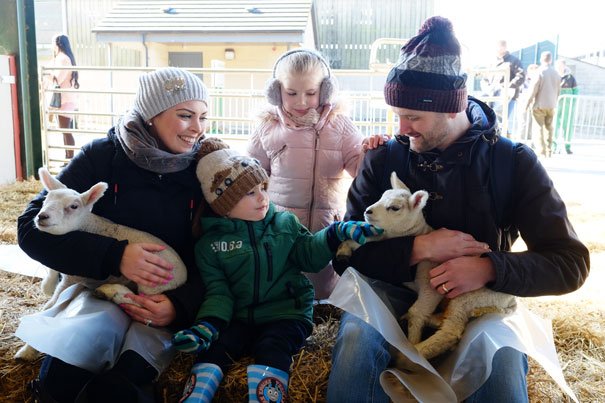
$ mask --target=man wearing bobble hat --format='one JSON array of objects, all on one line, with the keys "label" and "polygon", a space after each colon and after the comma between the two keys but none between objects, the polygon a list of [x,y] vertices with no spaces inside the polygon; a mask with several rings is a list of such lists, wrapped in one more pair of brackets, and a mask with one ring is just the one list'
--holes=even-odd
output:
[{"label": "man wearing bobble hat", "polygon": [[251,355],[255,362],[247,368],[250,402],[285,401],[292,356],[300,350],[313,328],[313,286],[302,272],[318,272],[331,260],[341,240],[352,239],[364,244],[366,236],[377,235],[382,231],[364,222],[336,222],[314,234],[310,233],[292,212],[279,212],[269,200],[267,192],[269,177],[257,160],[216,144],[213,150],[207,143],[203,147],[197,173],[204,196],[216,216],[201,218],[202,236],[195,246],[196,261],[204,283],[206,292],[194,325],[175,334],[171,342],[179,350],[198,355],[183,393],[182,402],[210,402],[226,371],[243,355]]},{"label": "man wearing bobble hat", "polygon": [[[105,195],[94,205],[94,213],[118,223],[148,232],[167,242],[178,252],[188,269],[188,281],[178,288],[159,295],[129,295],[139,306],[125,303],[121,306],[94,298],[90,291],[81,287],[69,288],[58,298],[67,300],[61,312],[44,312],[23,318],[22,322],[35,323],[31,331],[19,328],[17,335],[45,355],[38,378],[31,383],[34,400],[45,402],[113,402],[117,401],[140,402],[154,401],[152,383],[169,364],[175,352],[169,343],[173,330],[192,324],[199,307],[199,295],[202,287],[193,257],[192,216],[203,197],[195,172],[197,151],[206,127],[208,92],[200,78],[185,70],[169,66],[141,75],[133,106],[105,136],[84,146],[57,177],[68,187],[83,193],[100,181],[109,185]],[[154,253],[162,246],[146,243],[130,243],[124,240],[79,231],[62,235],[52,235],[39,231],[33,223],[45,197],[44,191],[28,204],[18,221],[19,246],[29,255],[43,264],[64,273],[102,280],[111,275],[122,275],[136,282],[151,286],[169,281],[173,267]]]},{"label": "man wearing bobble hat", "polygon": [[[365,275],[398,286],[398,292],[391,296],[397,317],[406,312],[417,296],[401,284],[414,280],[415,264],[424,260],[440,263],[430,273],[432,287],[449,299],[482,287],[519,296],[558,295],[574,291],[582,285],[589,271],[589,257],[587,249],[578,239],[567,216],[565,206],[544,169],[530,148],[522,144],[512,144],[510,157],[503,166],[493,166],[490,159],[500,157],[507,140],[500,138],[495,112],[481,101],[466,95],[466,76],[461,69],[459,44],[450,21],[442,17],[432,17],[425,21],[418,33],[403,46],[398,62],[388,75],[384,90],[385,100],[399,118],[400,133],[386,145],[368,152],[348,194],[346,219],[362,219],[365,208],[377,201],[387,186],[391,166],[412,191],[425,189],[432,195],[424,211],[429,224],[438,230],[428,234],[365,244],[354,253],[349,264]],[[388,367],[391,358],[387,341],[374,328],[352,315],[344,313],[334,349],[328,389],[328,402],[388,402],[389,398],[379,382],[379,375]],[[513,348],[502,348],[494,354],[486,376],[467,377],[470,392],[457,398],[469,402],[528,402],[526,375],[528,369],[526,356]],[[497,170],[495,176],[501,179],[512,175],[512,194],[494,194],[490,185],[490,166]],[[528,247],[528,251],[511,253],[509,248],[520,233]],[[506,213],[500,221],[495,207],[504,203]],[[477,362],[476,369],[489,367],[490,363]],[[341,274],[347,267],[336,264],[334,269]]]}]

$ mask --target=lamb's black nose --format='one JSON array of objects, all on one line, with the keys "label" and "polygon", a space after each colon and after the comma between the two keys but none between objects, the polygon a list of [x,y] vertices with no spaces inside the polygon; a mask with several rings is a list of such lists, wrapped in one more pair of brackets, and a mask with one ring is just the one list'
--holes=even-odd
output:
[{"label": "lamb's black nose", "polygon": [[38,220],[41,221],[45,220],[49,218],[48,214],[44,213],[39,213],[38,216]]},{"label": "lamb's black nose", "polygon": [[372,211],[371,209],[367,209],[365,212],[365,214],[370,215],[372,215]]}]

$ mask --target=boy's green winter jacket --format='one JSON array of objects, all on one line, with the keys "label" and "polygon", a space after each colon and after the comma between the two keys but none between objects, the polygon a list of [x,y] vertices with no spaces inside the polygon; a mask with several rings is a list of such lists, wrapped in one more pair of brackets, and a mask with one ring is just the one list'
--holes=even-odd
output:
[{"label": "boy's green winter jacket", "polygon": [[300,222],[291,212],[277,212],[272,203],[264,220],[255,222],[219,217],[202,217],[203,236],[197,243],[195,249],[196,261],[205,286],[205,298],[197,316],[198,320],[205,318],[217,318],[229,322],[234,318],[254,325],[284,319],[297,319],[312,324],[313,289],[311,283],[301,272],[319,272],[332,259],[333,253],[328,244],[326,228],[312,235]]}]

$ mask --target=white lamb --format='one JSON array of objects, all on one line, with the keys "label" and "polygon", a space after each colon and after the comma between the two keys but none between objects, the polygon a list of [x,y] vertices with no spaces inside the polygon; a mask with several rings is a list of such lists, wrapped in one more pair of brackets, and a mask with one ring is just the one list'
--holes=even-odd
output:
[{"label": "white lamb", "polygon": [[[443,298],[430,284],[429,271],[438,264],[425,261],[418,264],[415,280],[412,286],[418,293],[418,298],[404,317],[408,322],[408,339],[426,359],[431,359],[454,347],[460,339],[469,320],[489,312],[511,313],[516,309],[516,300],[514,296],[483,288],[469,292],[447,301],[447,305],[442,315],[434,315],[435,310]],[[405,184],[399,180],[394,171],[390,177],[392,189],[385,191],[380,200],[366,209],[364,215],[367,222],[385,230],[380,236],[372,237],[367,241],[377,241],[388,238],[426,234],[433,230],[426,222],[422,211],[428,199],[428,192],[421,190],[412,194]],[[347,259],[359,245],[352,241],[347,241],[342,244],[337,253],[337,259]],[[426,340],[421,341],[422,328],[426,325],[436,327],[437,331]],[[397,354],[395,363],[398,368],[406,368],[408,361],[401,354]]]},{"label": "white lamb", "polygon": [[[56,235],[60,235],[77,230],[94,233],[122,240],[127,240],[131,243],[150,243],[162,245],[166,248],[157,254],[174,266],[173,277],[167,284],[161,284],[155,287],[138,285],[137,292],[149,295],[159,294],[184,284],[187,278],[187,268],[174,249],[160,239],[146,232],[118,224],[92,213],[93,206],[104,194],[108,186],[104,181],[97,183],[84,193],[80,193],[67,187],[51,175],[46,168],[39,168],[40,180],[48,192],[41,209],[35,219],[35,225],[41,231]],[[125,285],[133,283],[123,276],[118,277],[112,276],[104,280],[98,280],[72,275],[60,274],[61,280],[57,283],[59,276],[57,271],[49,269],[49,273],[42,283],[42,289],[47,294],[53,294],[44,306],[44,310],[54,306],[61,292],[73,284],[80,283],[93,290],[96,296],[113,301],[117,304],[126,303],[135,303],[130,299],[126,298],[125,294],[134,292]],[[16,353],[15,357],[30,361],[36,358],[39,353],[27,344]]]}]

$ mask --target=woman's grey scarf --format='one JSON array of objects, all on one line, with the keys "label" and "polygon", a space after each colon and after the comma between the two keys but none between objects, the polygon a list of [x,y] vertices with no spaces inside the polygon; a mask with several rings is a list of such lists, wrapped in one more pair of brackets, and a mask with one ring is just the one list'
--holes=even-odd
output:
[{"label": "woman's grey scarf", "polygon": [[181,171],[187,168],[194,159],[201,143],[198,140],[190,152],[175,154],[160,149],[158,140],[149,131],[143,120],[137,112],[130,111],[121,117],[116,126],[117,136],[127,156],[138,166],[144,169],[160,174],[172,173]]}]

